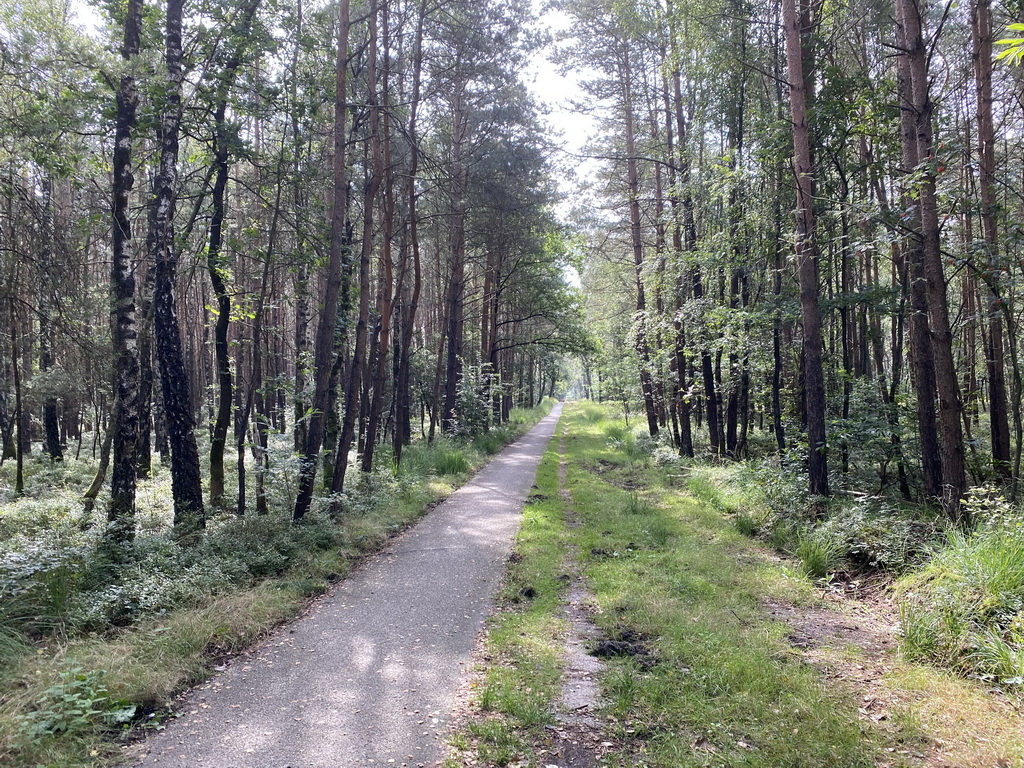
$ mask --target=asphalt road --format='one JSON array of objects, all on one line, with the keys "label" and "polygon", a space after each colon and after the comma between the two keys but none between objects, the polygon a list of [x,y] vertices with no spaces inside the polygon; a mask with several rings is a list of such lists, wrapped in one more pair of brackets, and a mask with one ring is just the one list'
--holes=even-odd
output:
[{"label": "asphalt road", "polygon": [[432,766],[441,758],[441,744],[461,679],[469,672],[470,656],[504,568],[539,461],[555,429],[561,410],[560,404],[528,434],[504,450],[471,480],[380,554],[322,598],[304,618],[284,627],[258,648],[232,661],[227,669],[187,695],[180,704],[182,715],[137,748],[135,765],[183,768],[347,768],[351,766]]}]

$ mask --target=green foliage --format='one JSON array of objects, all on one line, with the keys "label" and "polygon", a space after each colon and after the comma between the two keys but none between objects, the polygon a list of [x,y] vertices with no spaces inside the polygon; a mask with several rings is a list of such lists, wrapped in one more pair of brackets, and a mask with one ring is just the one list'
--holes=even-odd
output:
[{"label": "green foliage", "polygon": [[[472,436],[484,432],[491,424],[491,407],[486,384],[488,373],[483,366],[465,365],[457,384],[457,412],[458,416],[452,435]],[[500,386],[500,382],[494,380],[494,386]]]},{"label": "green foliage", "polygon": [[810,577],[815,579],[824,577],[841,566],[844,552],[842,544],[826,532],[821,530],[815,531],[806,530],[799,535],[796,554],[802,565],[803,572]]},{"label": "green foliage", "polygon": [[30,711],[20,717],[22,739],[29,743],[60,735],[73,736],[129,723],[135,715],[136,706],[129,702],[112,699],[104,680],[105,672],[101,670],[87,670],[68,662],[68,666],[60,672],[57,682],[45,689]]},{"label": "green foliage", "polygon": [[[996,60],[1005,60],[1014,65],[1019,65],[1024,57],[1024,38],[1020,37],[1014,38],[1006,38],[995,41],[996,45],[1004,46],[1003,50],[996,56]],[[1018,23],[1012,23],[1007,26],[1008,31],[1019,32],[1024,32],[1024,24]]]},{"label": "green foliage", "polygon": [[897,585],[901,608],[901,623],[904,651],[913,658],[921,658],[1007,686],[1018,686],[1024,669],[1020,665],[1024,648],[1024,526],[987,525],[974,532],[949,531],[946,545],[937,551],[924,568],[903,578]]},{"label": "green foliage", "polygon": [[823,535],[831,538],[842,551],[842,555],[855,567],[896,571],[906,570],[920,559],[934,541],[938,532],[936,517],[925,515],[924,520],[917,517],[923,511],[909,507],[903,508],[882,498],[861,497],[832,505],[827,518],[817,524],[816,530]]}]

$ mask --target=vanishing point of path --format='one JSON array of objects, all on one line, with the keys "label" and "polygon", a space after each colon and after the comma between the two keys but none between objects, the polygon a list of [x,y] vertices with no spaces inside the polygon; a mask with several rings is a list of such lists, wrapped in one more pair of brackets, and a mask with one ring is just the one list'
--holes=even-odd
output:
[{"label": "vanishing point of path", "polygon": [[231,662],[223,672],[189,694],[181,703],[182,716],[167,723],[165,730],[145,740],[134,765],[185,768],[347,768],[351,766],[429,766],[441,759],[441,743],[459,686],[505,564],[536,469],[558,421],[562,406],[557,403],[553,411],[526,435],[505,449],[470,481],[367,564],[317,602],[308,615],[282,628],[265,642]]}]

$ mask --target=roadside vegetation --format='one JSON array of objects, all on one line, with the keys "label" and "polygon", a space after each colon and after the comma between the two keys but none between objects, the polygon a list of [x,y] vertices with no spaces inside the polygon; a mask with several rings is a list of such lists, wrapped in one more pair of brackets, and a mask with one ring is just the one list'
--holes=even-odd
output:
[{"label": "roadside vegetation", "polygon": [[[955,533],[924,509],[867,499],[833,500],[824,513],[810,504],[783,504],[783,493],[801,479],[756,463],[719,465],[680,460],[676,452],[625,426],[607,406],[578,402],[563,412],[569,499],[558,498],[558,440],[553,441],[540,470],[537,495],[526,509],[523,528],[486,648],[488,663],[475,688],[476,711],[455,738],[452,765],[542,766],[558,762],[546,751],[565,714],[558,711],[557,678],[565,625],[558,608],[566,594],[564,552],[574,552],[603,637],[620,643],[601,678],[603,701],[595,743],[609,745],[594,764],[625,766],[860,766],[1023,765],[1024,746],[1013,660],[1019,661],[1020,560],[1018,515],[1006,505],[983,521],[982,509],[995,510],[993,499],[973,499],[978,530]],[[867,629],[888,619],[875,613],[899,614],[898,649],[860,640]],[[895,607],[878,596],[894,578]],[[857,595],[871,594],[877,602],[861,603]]]},{"label": "roadside vegetation", "polygon": [[989,488],[972,489],[962,505],[967,526],[952,525],[936,508],[870,496],[833,497],[823,513],[791,491],[800,478],[794,477],[790,484],[772,459],[762,463],[693,468],[686,485],[692,494],[728,515],[737,529],[794,558],[805,575],[828,584],[874,579],[891,587],[899,615],[901,648],[907,659],[927,662],[990,685],[1019,700],[1024,693],[1024,514],[997,490]]},{"label": "roadside vegetation", "polygon": [[[26,463],[26,496],[0,501],[0,764],[7,766],[78,766],[110,764],[119,755],[119,741],[139,727],[157,727],[171,696],[208,675],[212,665],[254,643],[281,622],[295,615],[315,596],[464,481],[492,454],[527,430],[551,409],[549,400],[536,408],[513,410],[510,422],[473,438],[438,437],[433,443],[417,442],[407,448],[398,474],[387,466],[352,483],[336,516],[330,516],[330,496],[319,497],[314,512],[300,522],[292,522],[291,508],[298,465],[285,435],[275,448],[267,481],[270,514],[240,517],[227,513],[211,520],[206,535],[183,544],[173,537],[169,471],[163,468],[139,487],[140,530],[127,560],[115,567],[101,553],[102,515],[84,513],[80,497],[96,468],[86,461],[53,465],[42,459]],[[7,485],[11,464],[0,468],[0,487]]]}]

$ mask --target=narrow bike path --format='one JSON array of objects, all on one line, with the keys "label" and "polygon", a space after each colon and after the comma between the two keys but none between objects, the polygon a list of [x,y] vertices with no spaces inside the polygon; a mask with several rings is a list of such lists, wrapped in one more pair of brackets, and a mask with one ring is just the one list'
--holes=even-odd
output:
[{"label": "narrow bike path", "polygon": [[351,766],[431,766],[441,758],[441,742],[458,687],[502,573],[538,465],[558,421],[562,405],[557,403],[551,414],[497,456],[472,479],[366,565],[319,600],[308,615],[284,627],[251,652],[232,661],[226,670],[186,696],[180,708],[183,714],[143,743],[132,765],[183,768],[347,768]]}]

